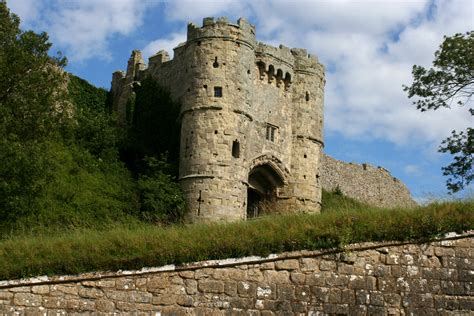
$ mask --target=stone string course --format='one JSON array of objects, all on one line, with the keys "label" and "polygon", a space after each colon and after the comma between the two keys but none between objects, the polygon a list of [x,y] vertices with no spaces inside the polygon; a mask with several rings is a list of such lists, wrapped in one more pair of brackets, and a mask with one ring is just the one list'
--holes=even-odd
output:
[{"label": "stone string course", "polygon": [[202,262],[179,267],[169,266],[147,270],[112,273],[95,273],[69,276],[0,282],[0,315],[110,315],[115,314],[150,315],[383,315],[472,315],[474,311],[474,236],[471,232],[460,237],[422,244],[370,244],[352,245],[343,252],[297,252],[262,258],[229,259],[220,261]]},{"label": "stone string course", "polygon": [[393,207],[412,207],[417,204],[412,198],[410,193],[406,186],[399,180],[391,175],[389,171],[381,167],[377,167],[367,164],[359,164],[349,163],[335,159],[323,154],[321,164],[321,180],[322,188],[328,191],[333,191],[338,188],[344,195],[365,203],[375,206],[390,208]]}]

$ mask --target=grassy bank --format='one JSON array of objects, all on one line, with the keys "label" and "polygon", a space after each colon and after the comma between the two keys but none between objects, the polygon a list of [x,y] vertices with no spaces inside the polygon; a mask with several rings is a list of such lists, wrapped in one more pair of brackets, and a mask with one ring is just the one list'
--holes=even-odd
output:
[{"label": "grassy bank", "polygon": [[465,201],[434,204],[409,210],[400,209],[384,210],[368,207],[341,196],[332,194],[325,194],[326,206],[320,215],[298,215],[266,216],[253,221],[225,224],[203,224],[162,228],[150,225],[118,226],[105,230],[79,230],[31,236],[14,236],[0,241],[0,279],[10,279],[36,275],[67,274],[98,270],[137,269],[146,266],[156,266],[173,263],[177,264],[201,260],[254,255],[267,255],[271,253],[304,249],[320,249],[336,247],[355,242],[393,240],[417,240],[429,238],[451,231],[460,232],[474,228],[474,201]]}]

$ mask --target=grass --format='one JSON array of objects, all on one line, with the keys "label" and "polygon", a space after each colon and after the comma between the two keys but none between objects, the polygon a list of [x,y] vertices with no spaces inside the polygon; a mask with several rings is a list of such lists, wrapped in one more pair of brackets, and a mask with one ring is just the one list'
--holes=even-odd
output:
[{"label": "grass", "polygon": [[99,270],[137,269],[147,266],[158,266],[172,263],[177,264],[202,260],[255,255],[263,256],[273,253],[306,249],[324,249],[338,247],[354,242],[396,240],[400,241],[428,239],[452,231],[461,232],[474,228],[474,200],[438,203],[412,209],[396,209],[388,210],[369,207],[337,194],[324,193],[323,199],[324,207],[320,215],[301,214],[266,216],[249,222],[203,224],[163,227],[141,224],[125,225],[121,224],[105,230],[73,230],[35,235],[11,236],[0,241],[0,279],[11,279],[37,275],[68,274]]}]

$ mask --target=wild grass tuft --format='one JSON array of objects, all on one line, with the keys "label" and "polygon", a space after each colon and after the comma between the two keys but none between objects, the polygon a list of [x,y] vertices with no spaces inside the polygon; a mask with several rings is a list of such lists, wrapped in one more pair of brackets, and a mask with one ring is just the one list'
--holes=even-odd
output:
[{"label": "wild grass tuft", "polygon": [[323,249],[339,247],[349,243],[371,241],[395,240],[399,241],[428,239],[452,231],[459,232],[474,229],[474,200],[464,201],[436,203],[412,209],[396,209],[388,210],[368,207],[341,196],[325,193],[324,200],[325,205],[321,214],[294,214],[262,217],[252,221],[232,223],[214,223],[160,227],[147,224],[118,224],[102,230],[80,229],[31,235],[11,236],[0,241],[0,279],[10,279],[37,275],[72,274],[89,271],[102,270],[137,269],[147,266],[158,266],[172,263],[177,264],[202,260],[255,255],[265,256],[271,253],[307,249]]}]

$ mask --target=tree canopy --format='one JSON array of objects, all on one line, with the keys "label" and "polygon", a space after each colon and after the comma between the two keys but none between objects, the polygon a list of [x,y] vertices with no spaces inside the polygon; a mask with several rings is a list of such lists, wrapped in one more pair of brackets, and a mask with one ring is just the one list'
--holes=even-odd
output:
[{"label": "tree canopy", "polygon": [[[467,108],[469,115],[474,116],[472,97],[474,93],[474,31],[470,31],[463,34],[459,33],[449,37],[445,36],[440,48],[436,51],[432,69],[428,69],[414,64],[412,71],[413,81],[412,86],[403,86],[409,98],[415,98],[414,103],[419,111],[435,110],[441,107],[449,108],[453,105],[459,105]],[[453,154],[453,162],[447,166],[442,168],[444,176],[448,176],[447,185],[448,190],[453,193],[462,190],[474,180],[474,129],[469,127],[464,131],[452,131],[451,136],[442,141],[439,151],[445,153]]]}]

